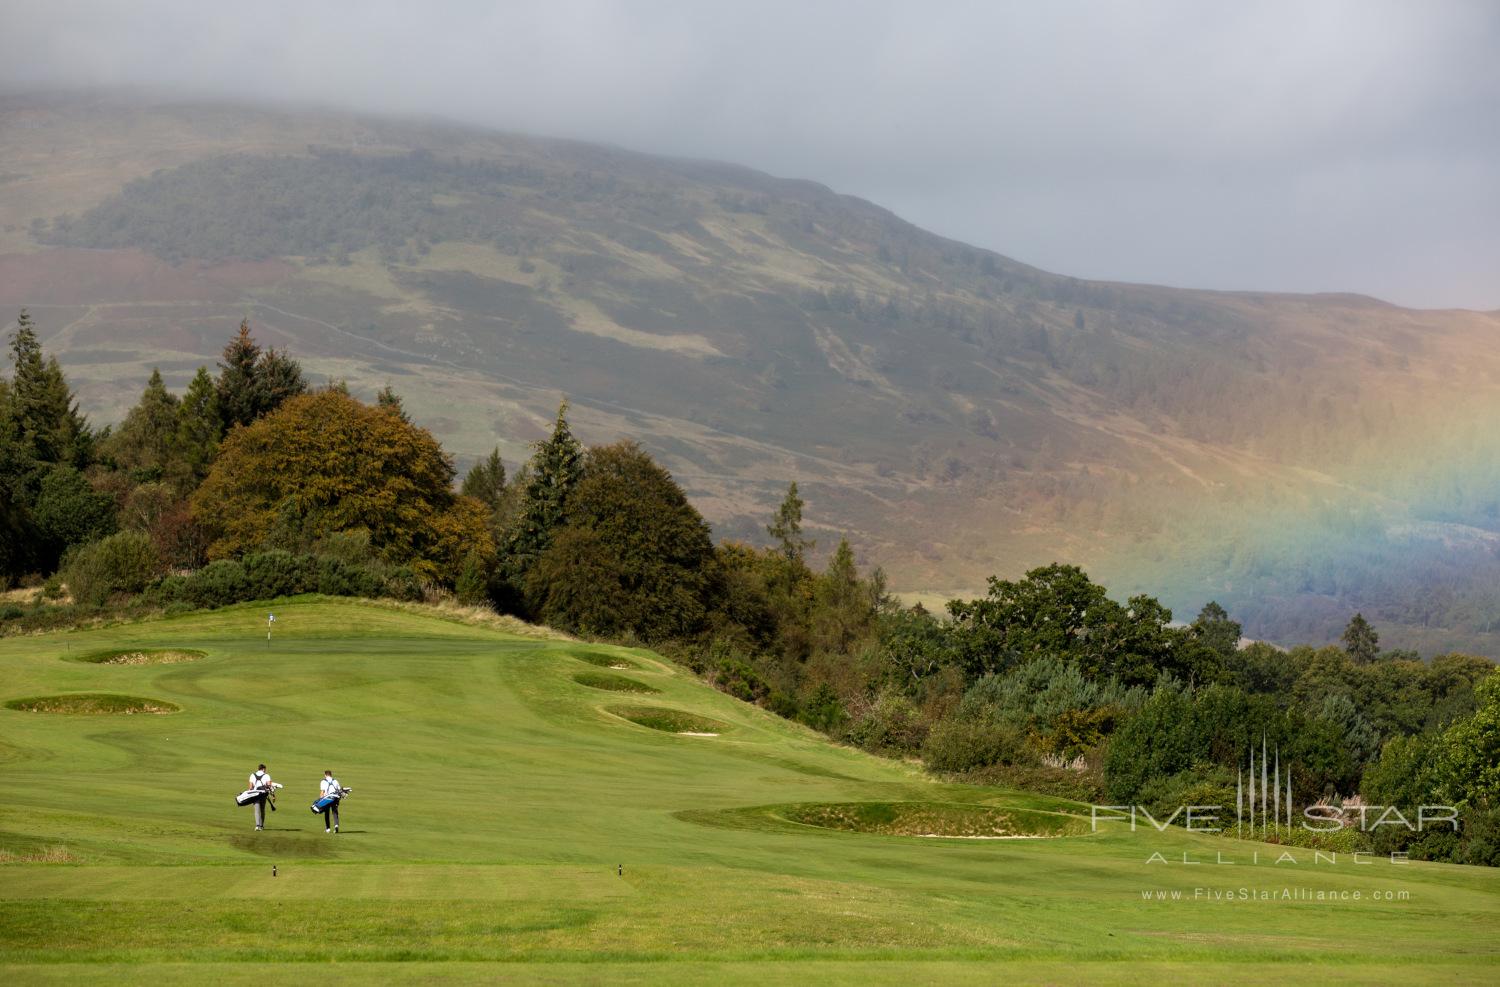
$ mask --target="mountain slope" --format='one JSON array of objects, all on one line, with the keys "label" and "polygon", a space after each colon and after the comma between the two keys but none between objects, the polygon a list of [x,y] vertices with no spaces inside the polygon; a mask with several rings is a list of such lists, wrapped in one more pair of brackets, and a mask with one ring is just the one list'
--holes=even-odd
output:
[{"label": "mountain slope", "polygon": [[30,305],[98,420],[115,420],[156,364],[178,385],[249,314],[264,340],[289,347],[309,367],[367,391],[391,381],[419,418],[465,458],[496,445],[514,463],[565,392],[589,441],[633,434],[670,465],[724,535],[754,538],[788,479],[798,479],[823,530],[850,530],[864,560],[885,565],[899,590],[938,593],[975,591],[987,576],[1058,558],[1085,562],[1117,592],[1157,591],[1182,612],[1219,596],[1262,637],[1327,639],[1360,607],[1386,628],[1387,643],[1490,647],[1500,496],[1490,418],[1500,393],[1496,314],[1408,311],[1361,297],[1202,292],[1072,280],[924,232],[870,203],[736,167],[419,122],[230,107],[14,96],[0,111],[0,305]]}]

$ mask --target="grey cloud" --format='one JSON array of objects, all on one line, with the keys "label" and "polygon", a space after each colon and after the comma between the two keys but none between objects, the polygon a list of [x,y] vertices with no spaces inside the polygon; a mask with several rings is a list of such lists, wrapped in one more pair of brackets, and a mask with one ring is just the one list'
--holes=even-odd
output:
[{"label": "grey cloud", "polygon": [[518,130],[607,141],[649,151],[726,159],[864,195],[923,225],[1066,274],[1206,287],[1362,291],[1408,304],[1500,308],[1500,198],[1495,180],[1500,148],[1500,8],[1480,2],[1223,4],[792,2],[266,3],[233,6],[141,0],[131,3],[7,3],[0,35],[0,83],[8,86],[149,85],[188,95],[308,100],[379,112],[426,113]]}]

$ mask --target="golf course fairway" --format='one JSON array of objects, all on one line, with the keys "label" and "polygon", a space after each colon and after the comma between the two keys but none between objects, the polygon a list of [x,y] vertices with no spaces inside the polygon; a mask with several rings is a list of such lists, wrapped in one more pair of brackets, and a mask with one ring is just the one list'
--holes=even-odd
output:
[{"label": "golf course fairway", "polygon": [[[1500,870],[1338,856],[1334,862],[1268,845],[1118,823],[1090,826],[1090,807],[1017,792],[942,784],[909,765],[861,754],[715,691],[650,653],[523,636],[412,607],[304,597],[108,627],[0,640],[0,970],[7,983],[746,983],[1083,983],[1204,982],[1493,983],[1500,979]],[[260,761],[285,787],[263,833],[232,799]],[[352,789],[336,837],[309,810],[325,767]],[[180,660],[82,661],[99,654],[184,656]]]}]

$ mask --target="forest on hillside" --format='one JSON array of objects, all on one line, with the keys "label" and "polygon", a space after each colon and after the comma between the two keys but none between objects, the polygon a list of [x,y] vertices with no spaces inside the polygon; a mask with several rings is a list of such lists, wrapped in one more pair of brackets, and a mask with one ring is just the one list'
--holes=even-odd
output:
[{"label": "forest on hillside", "polygon": [[[1050,274],[923,231],[874,206],[819,187],[721,166],[519,139],[488,144],[485,153],[361,152],[313,146],[298,154],[216,154],[142,177],[86,210],[33,224],[41,245],[144,249],[174,262],[290,256],[311,267],[377,264],[402,297],[443,314],[429,339],[400,324],[367,328],[381,342],[423,352],[439,338],[442,358],[506,372],[537,360],[552,371],[597,358],[599,396],[619,402],[631,382],[631,406],[803,453],[835,448],[841,464],[870,476],[860,494],[887,501],[892,490],[933,489],[960,505],[991,498],[1007,507],[962,520],[991,550],[966,559],[928,519],[859,515],[844,523],[891,540],[882,553],[909,589],[975,586],[1014,550],[1014,532],[985,528],[1013,512],[1017,530],[1043,529],[1116,580],[1192,607],[1206,584],[1259,636],[1329,641],[1354,609],[1379,617],[1392,639],[1437,648],[1495,640],[1490,614],[1500,605],[1493,443],[1483,393],[1455,394],[1438,409],[1403,388],[1407,375],[1438,359],[1441,336],[1412,314],[1356,299],[1330,305],[1084,281]],[[565,330],[596,320],[667,342],[684,333],[708,356],[683,375],[673,358]],[[480,273],[436,267],[428,258],[455,244],[490,251]],[[335,304],[318,314],[339,321]]]},{"label": "forest on hillside", "polygon": [[874,752],[921,761],[935,773],[1171,813],[1180,804],[1234,804],[1245,756],[1259,745],[1287,763],[1289,801],[1353,818],[1366,805],[1454,805],[1462,826],[1418,832],[1397,826],[1329,835],[1281,825],[1262,834],[1273,841],[1403,852],[1422,859],[1500,865],[1500,677],[1487,657],[1381,650],[1375,626],[1353,614],[1338,647],[1242,646],[1241,625],[1212,601],[1186,626],[1150,594],[1117,601],[1079,567],[1055,562],[1014,580],[990,579],[985,596],[953,602],[943,616],[895,602],[879,570],[862,574],[846,538],[814,569],[800,491],[791,483],[760,544],[713,540],[710,527],[670,474],[631,440],[586,448],[572,432],[565,404],[527,462],[508,469],[496,451],[464,474],[388,386],[367,403],[339,382],[314,389],[289,353],[261,347],[243,322],[213,371],[202,366],[181,395],[154,373],[123,422],[97,430],[83,416],[57,360],[45,353],[24,310],[10,341],[12,372],[0,385],[0,572],[15,587],[0,613],[4,633],[300,594],[446,598],[507,612],[588,638],[653,646],[727,693]]}]

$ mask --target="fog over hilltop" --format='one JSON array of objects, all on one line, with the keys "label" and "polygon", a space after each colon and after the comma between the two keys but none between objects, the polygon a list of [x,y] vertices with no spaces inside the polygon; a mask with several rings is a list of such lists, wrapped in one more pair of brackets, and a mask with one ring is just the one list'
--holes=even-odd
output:
[{"label": "fog over hilltop", "polygon": [[867,197],[928,228],[1073,276],[1217,288],[1361,292],[1413,306],[1500,309],[1500,192],[1494,181],[1500,146],[1500,7],[1472,2],[1267,4],[1231,8],[1164,2],[1141,5],[827,3],[608,3],[310,5],[282,2],[230,7],[152,0],[128,5],[66,0],[47,4],[5,3],[0,34],[0,85],[9,89],[150,87],[177,97],[309,102],[368,111],[428,114],[516,130],[613,142],[647,151],[735,161]]}]

